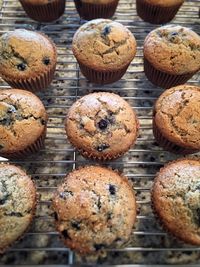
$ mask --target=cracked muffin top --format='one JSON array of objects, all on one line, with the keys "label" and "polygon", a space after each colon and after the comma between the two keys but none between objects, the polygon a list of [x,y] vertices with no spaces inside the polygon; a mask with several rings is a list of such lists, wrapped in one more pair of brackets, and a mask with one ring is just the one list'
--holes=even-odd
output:
[{"label": "cracked muffin top", "polygon": [[164,7],[169,7],[179,5],[185,2],[183,1],[185,0],[141,0],[139,1],[145,2],[152,5]]},{"label": "cracked muffin top", "polygon": [[96,70],[107,71],[113,71],[118,70],[130,64],[134,57],[136,53],[136,43],[135,39],[133,35],[126,27],[119,23],[110,20],[104,19],[96,19],[86,23],[79,28],[75,34],[73,38],[72,50],[75,56],[79,62],[87,66]]},{"label": "cracked muffin top", "polygon": [[35,211],[36,201],[36,190],[34,184],[24,171],[17,167],[13,165],[4,164],[0,164],[0,241],[0,253],[5,252],[6,248],[22,236],[29,226],[32,220]]},{"label": "cracked muffin top", "polygon": [[200,245],[200,160],[196,159],[183,159],[170,163],[160,170],[155,179],[154,184],[152,190],[152,201],[153,207],[158,217],[165,228],[178,238],[183,240],[184,242],[189,243],[195,245]]},{"label": "cracked muffin top", "polygon": [[57,55],[55,46],[51,40],[46,36],[41,33],[27,30],[23,29],[17,29],[17,30],[3,34],[0,38],[0,75],[6,78],[16,79],[21,79],[34,78],[52,68],[52,65],[55,65]]},{"label": "cracked muffin top", "polygon": [[179,146],[190,149],[200,149],[200,87],[187,85],[181,85],[167,90],[159,97],[155,105],[154,110],[154,122],[156,126],[165,138]]},{"label": "cracked muffin top", "polygon": [[13,153],[24,149],[35,142],[42,134],[46,130],[47,116],[45,109],[42,103],[37,96],[25,90],[13,89],[7,90],[1,90],[0,93],[0,154]]},{"label": "cracked muffin top", "polygon": [[129,104],[122,98],[116,94],[104,92],[95,93],[89,94],[76,101],[69,110],[67,116],[65,124],[66,132],[70,142],[85,156],[95,158],[102,160],[115,158],[118,157],[124,153],[135,143],[137,136],[139,127],[137,118],[135,113]]},{"label": "cracked muffin top", "polygon": [[193,31],[188,28],[183,27],[179,26],[168,25],[156,29],[150,32],[147,36],[144,42],[144,56],[155,68],[159,70],[170,74],[177,75],[186,74],[196,72],[200,69],[200,36]]},{"label": "cracked muffin top", "polygon": [[55,213],[56,225],[58,230],[61,234],[65,245],[83,254],[96,253],[101,250],[111,246],[117,247],[123,245],[129,238],[136,219],[136,202],[134,193],[126,178],[120,175],[116,172],[109,169],[97,166],[88,166],[74,171],[68,174],[62,185],[60,185],[53,199],[53,206]]}]

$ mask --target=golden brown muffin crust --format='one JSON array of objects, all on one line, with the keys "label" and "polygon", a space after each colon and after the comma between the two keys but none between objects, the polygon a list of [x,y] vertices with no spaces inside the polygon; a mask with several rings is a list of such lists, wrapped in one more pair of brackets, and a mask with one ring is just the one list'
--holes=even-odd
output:
[{"label": "golden brown muffin crust", "polygon": [[53,200],[53,206],[55,213],[57,229],[62,235],[65,245],[81,253],[94,253],[97,251],[107,247],[121,245],[129,238],[136,218],[136,203],[133,191],[126,178],[120,176],[117,172],[98,166],[88,166],[69,173],[62,185],[59,186],[57,191]]},{"label": "golden brown muffin crust", "polygon": [[121,24],[110,20],[102,19],[96,19],[86,23],[79,28],[75,34],[73,38],[73,42],[72,46],[73,52],[78,61],[87,66],[96,70],[107,71],[114,71],[122,68],[128,65],[133,59],[135,55],[136,51],[136,42],[134,37],[132,33],[125,27]]},{"label": "golden brown muffin crust", "polygon": [[200,159],[182,159],[170,163],[160,170],[155,179],[154,184],[152,190],[152,201],[153,207],[157,215],[161,222],[172,234],[181,239],[185,242],[195,245],[200,245],[200,175]]},{"label": "golden brown muffin crust", "polygon": [[55,45],[53,43],[48,37],[41,33],[27,30],[23,29],[17,29],[17,30],[3,34],[0,38],[0,73],[3,77],[7,77],[11,79],[23,79],[34,78],[41,75],[42,73],[46,73],[48,70],[52,69],[52,65],[55,65],[56,59],[57,57]]},{"label": "golden brown muffin crust", "polygon": [[0,241],[0,253],[5,251],[7,247],[11,245],[15,241],[20,238],[27,229],[31,222],[35,211],[36,201],[36,190],[34,185],[30,178],[26,174],[26,173],[19,168],[13,165],[4,164],[0,164]]},{"label": "golden brown muffin crust", "polygon": [[42,134],[46,130],[47,116],[45,109],[41,101],[33,94],[25,90],[13,89],[7,90],[1,90],[0,93],[0,153],[11,153],[22,150],[35,142]]},{"label": "golden brown muffin crust", "polygon": [[144,42],[144,57],[157,69],[164,72],[174,75],[178,75],[191,73],[196,72],[200,69],[200,36],[193,31],[187,28],[180,26],[167,25],[156,29],[150,32],[147,36]]},{"label": "golden brown muffin crust", "polygon": [[68,112],[65,126],[66,132],[70,142],[82,152],[87,152],[86,156],[98,157],[99,159],[114,158],[126,152],[135,141],[138,133],[138,121],[135,113],[129,104],[122,98],[116,94],[103,92],[89,94],[83,97],[72,105]]},{"label": "golden brown muffin crust", "polygon": [[181,85],[167,90],[159,97],[155,105],[154,110],[154,121],[156,126],[165,138],[174,143],[180,146],[190,149],[200,149],[200,87],[188,85]]}]

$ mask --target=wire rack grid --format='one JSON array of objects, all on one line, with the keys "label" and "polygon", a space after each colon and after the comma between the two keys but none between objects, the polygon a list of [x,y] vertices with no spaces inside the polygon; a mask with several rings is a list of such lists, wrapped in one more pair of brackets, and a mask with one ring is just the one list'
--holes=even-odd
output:
[{"label": "wire rack grid", "polygon": [[[200,266],[200,247],[191,247],[176,240],[164,231],[157,221],[152,212],[150,202],[150,189],[156,173],[164,163],[177,157],[159,148],[155,142],[152,133],[152,107],[156,99],[161,93],[163,89],[153,86],[146,78],[143,71],[142,53],[144,37],[157,26],[142,21],[137,15],[134,0],[120,0],[116,13],[113,19],[126,25],[136,37],[137,43],[137,54],[127,72],[121,80],[113,84],[105,86],[96,86],[89,83],[82,75],[71,50],[71,43],[74,32],[85,22],[79,19],[72,0],[66,1],[66,7],[64,15],[56,23],[42,24],[33,21],[26,16],[17,0],[4,0],[0,13],[0,34],[19,28],[23,28],[42,31],[51,37],[57,45],[58,55],[58,61],[55,78],[50,87],[43,93],[38,95],[42,100],[47,110],[49,117],[47,136],[45,143],[45,148],[40,153],[22,161],[12,161],[17,165],[22,166],[35,181],[40,196],[35,219],[31,228],[21,241],[16,244],[5,254],[0,257],[0,266],[34,266],[40,267],[45,266],[58,267],[71,265],[92,266],[102,265],[144,267],[160,266],[158,267],[177,266]],[[88,164],[96,164],[85,159],[79,155],[69,143],[66,137],[64,127],[64,120],[68,110],[74,101],[84,95],[96,91],[108,91],[117,93],[127,100],[136,111],[140,122],[140,133],[135,147],[118,160],[102,163],[105,165],[121,171],[133,182],[136,193],[138,208],[137,222],[132,234],[132,238],[125,249],[108,249],[102,256],[81,257],[63,246],[55,229],[51,202],[52,194],[68,172],[80,166]],[[191,0],[184,3],[176,17],[171,23],[189,27],[200,34],[198,11],[200,7],[200,0]],[[190,80],[191,84],[199,84],[199,73]],[[9,88],[4,82],[0,80],[0,88]]]}]

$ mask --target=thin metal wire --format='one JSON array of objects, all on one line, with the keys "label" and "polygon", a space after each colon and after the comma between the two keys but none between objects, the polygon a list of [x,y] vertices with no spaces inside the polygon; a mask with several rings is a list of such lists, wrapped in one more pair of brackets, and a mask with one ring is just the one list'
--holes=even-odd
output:
[{"label": "thin metal wire", "polygon": [[[0,34],[20,27],[42,31],[49,35],[56,43],[58,50],[58,61],[55,79],[47,92],[38,94],[44,103],[49,115],[48,129],[45,149],[41,150],[40,154],[24,160],[12,162],[26,168],[28,173],[35,180],[38,192],[40,197],[34,223],[35,224],[25,236],[29,241],[24,241],[20,244],[11,248],[8,253],[8,259],[10,254],[22,257],[26,254],[31,258],[34,252],[47,253],[48,257],[56,253],[62,253],[65,262],[47,262],[43,259],[44,265],[32,263],[31,259],[24,266],[41,267],[45,266],[54,267],[62,267],[76,264],[76,255],[57,240],[58,234],[52,224],[54,220],[51,208],[51,198],[58,185],[68,172],[82,165],[96,163],[82,158],[69,143],[65,135],[64,120],[68,110],[72,103],[85,94],[94,91],[113,91],[123,96],[137,112],[141,124],[140,133],[135,148],[131,149],[124,157],[115,161],[102,163],[106,166],[119,169],[135,184],[134,188],[136,192],[138,208],[137,223],[132,235],[139,239],[126,248],[120,249],[107,249],[108,255],[113,253],[137,255],[142,254],[141,264],[136,264],[136,259],[128,260],[131,265],[127,265],[122,256],[119,256],[117,266],[131,267],[151,267],[155,266],[164,267],[186,267],[197,267],[196,262],[188,261],[184,265],[168,264],[171,253],[177,253],[182,256],[184,252],[199,253],[200,248],[185,246],[179,244],[175,247],[173,243],[167,244],[168,234],[159,228],[151,209],[150,194],[151,185],[158,169],[171,159],[177,158],[164,151],[156,145],[152,134],[151,124],[153,103],[163,90],[160,88],[156,88],[149,83],[143,72],[142,54],[144,37],[156,26],[144,22],[137,17],[135,7],[130,0],[120,0],[115,19],[127,26],[135,34],[138,44],[137,55],[124,77],[117,83],[105,86],[94,86],[87,82],[80,72],[79,67],[71,51],[71,43],[74,32],[84,21],[80,21],[75,10],[72,0],[68,0],[64,16],[59,22],[44,25],[33,21],[26,16],[17,0],[3,0],[3,6],[0,12]],[[195,0],[185,2],[172,24],[176,23],[190,27],[200,33],[199,25],[198,10],[200,6],[200,1]],[[166,253],[166,265],[160,264],[153,264],[153,258],[163,257],[163,253]],[[199,73],[189,82],[196,85],[199,80]],[[43,246],[38,242],[42,236],[48,240]],[[8,260],[6,266],[0,257],[0,267],[11,266]],[[9,87],[4,83],[0,84],[0,89]],[[148,255],[152,255],[147,262],[142,261]],[[98,266],[98,264],[85,264],[81,266]],[[23,265],[22,259],[15,266]],[[110,266],[110,262],[105,262],[106,266]],[[160,244],[159,240],[166,240]]]}]

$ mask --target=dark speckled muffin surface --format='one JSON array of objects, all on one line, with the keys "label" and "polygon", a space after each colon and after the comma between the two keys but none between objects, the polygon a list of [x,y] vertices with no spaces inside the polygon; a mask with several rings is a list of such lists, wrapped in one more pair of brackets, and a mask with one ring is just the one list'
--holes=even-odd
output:
[{"label": "dark speckled muffin surface", "polygon": [[81,253],[86,254],[93,253],[111,246],[121,246],[130,236],[136,217],[136,206],[134,193],[126,178],[111,170],[97,166],[88,166],[72,172],[66,177],[62,185],[59,186],[57,191],[53,200],[53,207],[56,214],[56,223],[58,231],[61,233],[65,245]]},{"label": "dark speckled muffin surface", "polygon": [[86,23],[80,27],[74,36],[73,41],[73,51],[75,56],[81,63],[98,70],[116,70],[120,68],[125,66],[131,62],[135,55],[136,51],[136,42],[134,37],[130,31],[120,23],[109,20],[103,19],[97,19]]},{"label": "dark speckled muffin surface", "polygon": [[152,199],[153,207],[158,217],[165,228],[173,235],[187,243],[200,246],[200,159],[182,159],[177,161],[169,163],[165,167],[161,169],[156,178],[153,186],[152,193]]},{"label": "dark speckled muffin surface", "polygon": [[116,94],[103,92],[89,94],[83,97],[72,105],[68,112],[65,126],[66,132],[70,142],[85,156],[95,158],[102,160],[106,159],[110,159],[118,157],[127,151],[136,141],[139,126],[137,118],[135,113],[129,104],[122,98]]},{"label": "dark speckled muffin surface", "polygon": [[200,87],[188,85],[181,85],[167,90],[157,99],[154,109],[154,116],[153,120],[154,130],[154,134],[158,142],[166,149],[176,153],[192,153],[196,152],[200,150]]},{"label": "dark speckled muffin surface", "polygon": [[200,36],[190,29],[185,27],[174,25],[168,25],[166,26],[160,27],[150,32],[147,36],[144,42],[144,70],[147,77],[154,84],[164,88],[169,88],[180,84],[184,84],[188,80],[197,72],[200,70]]},{"label": "dark speckled muffin surface", "polygon": [[84,76],[91,82],[101,84],[105,84],[112,83],[119,80],[125,73],[127,69],[134,57],[136,53],[136,41],[132,33],[126,27],[121,24],[117,22],[106,19],[96,19],[88,22],[81,26],[76,32],[73,38],[72,48],[74,56],[75,56],[79,64],[81,70]]},{"label": "dark speckled muffin surface", "polygon": [[0,253],[6,251],[7,247],[11,245],[22,236],[29,226],[32,220],[35,211],[36,201],[36,190],[34,185],[30,178],[23,171],[14,165],[2,164],[0,166]]},{"label": "dark speckled muffin surface", "polygon": [[47,114],[42,102],[41,102],[39,98],[30,92],[24,90],[12,89],[7,90],[1,90],[0,93],[0,155],[7,157],[21,157],[25,155],[30,154],[37,151],[43,146],[43,142],[46,134]]},{"label": "dark speckled muffin surface", "polygon": [[4,33],[0,38],[0,74],[5,81],[9,83],[12,87],[25,89],[33,91],[37,91],[45,89],[50,83],[53,78],[53,74],[55,69],[57,56],[56,48],[52,41],[46,36],[41,33],[27,30],[23,29],[18,29],[12,32]]}]

